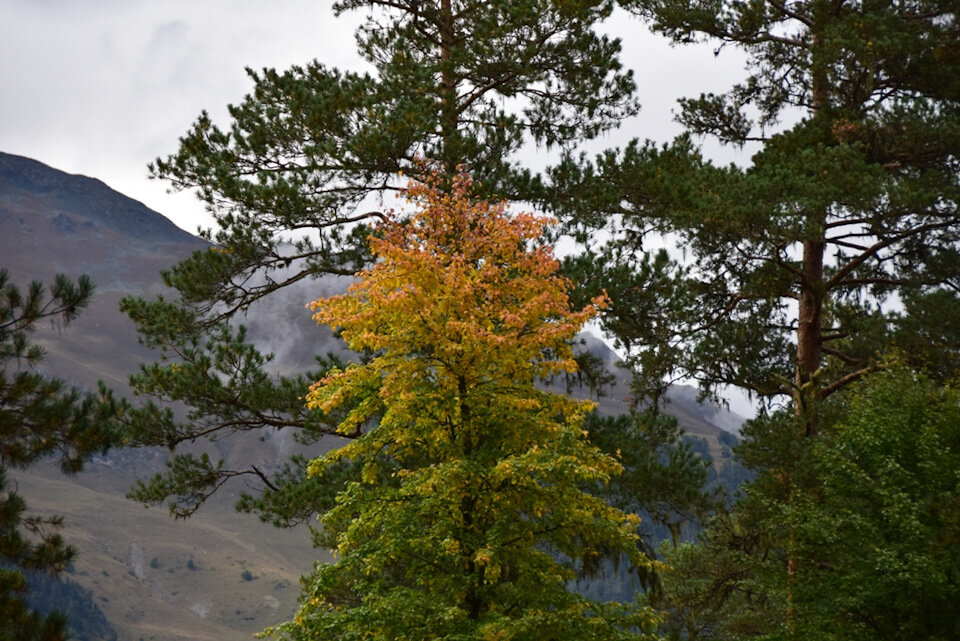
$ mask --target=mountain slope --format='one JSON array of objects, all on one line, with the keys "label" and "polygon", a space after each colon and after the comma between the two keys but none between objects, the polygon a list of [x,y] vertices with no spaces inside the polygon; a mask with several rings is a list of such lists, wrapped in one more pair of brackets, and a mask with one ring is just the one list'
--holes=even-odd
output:
[{"label": "mountain slope", "polygon": [[49,282],[58,271],[74,277],[88,273],[97,285],[97,296],[68,331],[39,332],[37,341],[49,350],[42,370],[86,387],[101,379],[121,393],[127,392],[126,376],[152,354],[138,345],[133,325],[117,311],[120,297],[131,293],[161,292],[160,270],[206,246],[206,242],[177,228],[173,223],[138,202],[117,193],[98,180],[62,173],[31,159],[0,153],[0,265],[9,271],[13,281],[24,285],[31,280]]},{"label": "mountain slope", "polygon": [[[280,531],[234,512],[229,492],[198,517],[185,522],[173,521],[164,509],[147,510],[123,497],[134,480],[163,468],[164,451],[116,451],[89,464],[85,473],[65,478],[53,463],[10,475],[33,513],[64,515],[66,540],[79,550],[71,580],[90,590],[121,640],[142,638],[163,641],[194,639],[239,640],[290,616],[295,609],[298,580],[322,554],[311,548],[308,530]],[[132,323],[117,310],[120,297],[129,294],[158,294],[164,289],[158,272],[209,244],[184,232],[157,213],[90,178],[65,174],[32,160],[0,153],[0,263],[21,286],[31,280],[50,281],[56,272],[92,275],[98,290],[89,308],[67,327],[51,326],[38,330],[34,339],[48,351],[40,370],[89,389],[100,379],[123,395],[128,395],[127,376],[157,356],[139,344]]]},{"label": "mountain slope", "polygon": [[158,244],[191,242],[194,237],[180,229],[170,221],[136,201],[118,193],[97,179],[60,172],[32,159],[0,152],[0,191],[3,201],[0,212],[6,209],[6,215],[17,219],[17,223],[30,230],[40,220],[50,221],[62,234],[71,235],[82,231],[107,234],[114,233],[144,247]]}]

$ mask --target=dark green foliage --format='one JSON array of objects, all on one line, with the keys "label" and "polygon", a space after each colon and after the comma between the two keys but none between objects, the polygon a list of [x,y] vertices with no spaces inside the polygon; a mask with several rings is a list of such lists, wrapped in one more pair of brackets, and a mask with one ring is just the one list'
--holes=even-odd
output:
[{"label": "dark green foliage", "polygon": [[716,508],[719,497],[704,490],[709,462],[696,454],[689,441],[684,439],[675,419],[658,412],[644,412],[609,418],[589,414],[586,425],[591,441],[603,451],[617,458],[624,468],[624,472],[610,481],[602,494],[614,505],[623,510],[645,514],[652,523],[642,523],[644,552],[652,559],[655,555],[655,546],[662,536],[655,536],[647,528],[658,526],[665,527],[671,539],[678,540],[683,526],[702,518]]},{"label": "dark green foliage", "polygon": [[908,371],[900,370],[884,374],[862,386],[850,400],[839,425],[815,444],[816,471],[821,481],[822,496],[809,496],[797,505],[800,572],[797,581],[797,607],[808,621],[811,638],[864,639],[960,639],[960,632],[960,526],[960,393],[954,388],[943,389]]},{"label": "dark green foliage", "polygon": [[105,448],[113,437],[109,420],[117,409],[108,392],[101,388],[99,395],[84,394],[68,388],[61,380],[43,377],[29,369],[43,358],[43,348],[30,342],[30,332],[38,321],[48,317],[66,324],[73,319],[88,302],[93,290],[92,282],[83,276],[75,283],[58,274],[47,296],[41,283],[33,281],[25,294],[8,280],[7,271],[0,269],[0,398],[0,465],[4,468],[24,468],[45,455],[56,454],[65,473],[77,471],[86,457]]},{"label": "dark green foliage", "polygon": [[[619,42],[594,34],[593,25],[611,14],[613,1],[564,2],[537,0],[510,2],[349,0],[334,5],[337,12],[370,8],[368,20],[358,33],[358,48],[373,70],[364,74],[329,68],[316,61],[284,71],[249,71],[255,89],[230,111],[231,122],[220,128],[204,113],[181,140],[178,152],[153,164],[152,174],[179,189],[196,188],[221,228],[209,236],[217,245],[184,261],[163,275],[177,293],[173,300],[126,299],[121,306],[137,324],[143,342],[160,349],[168,360],[146,366],[131,382],[136,392],[162,403],[177,401],[188,409],[183,419],[151,403],[130,415],[130,439],[137,444],[176,447],[185,442],[271,428],[292,430],[306,443],[333,432],[338,421],[302,407],[307,385],[322,374],[281,371],[250,344],[239,324],[250,305],[282,304],[282,292],[324,274],[351,275],[369,260],[365,240],[371,222],[381,218],[384,199],[404,186],[398,171],[416,178],[423,170],[416,158],[434,159],[449,177],[460,164],[482,183],[483,194],[530,201],[538,183],[515,160],[521,144],[568,147],[609,128],[635,110],[632,76],[618,65]],[[241,506],[281,525],[298,522],[316,510],[318,483],[303,484],[303,460],[296,459],[278,473],[240,464],[234,468],[185,455],[175,460],[168,473],[135,488],[133,497],[151,503],[168,501],[174,514],[186,517],[228,479],[243,475],[264,488],[243,499]]]},{"label": "dark green foliage", "polygon": [[744,467],[731,450],[724,448],[721,452],[721,460],[715,461],[708,469],[707,488],[716,488],[723,492],[726,499],[727,504],[733,503],[739,495],[739,489],[742,484],[752,479],[754,475],[751,471]]},{"label": "dark green foliage", "polygon": [[[812,418],[815,405],[865,374],[888,366],[892,355],[949,378],[960,370],[960,343],[954,320],[960,294],[960,211],[960,90],[960,38],[955,3],[940,1],[900,3],[819,2],[728,2],[690,3],[671,0],[632,0],[622,3],[678,42],[709,40],[742,48],[750,55],[746,80],[726,93],[681,101],[680,119],[690,133],[737,145],[754,144],[760,148],[747,167],[718,167],[703,159],[687,136],[663,147],[635,142],[589,161],[571,157],[552,171],[553,186],[543,203],[567,214],[573,228],[585,237],[601,227],[618,231],[609,242],[567,265],[578,282],[624,294],[602,321],[629,351],[639,373],[637,388],[655,398],[666,381],[693,377],[709,390],[733,384],[765,399],[788,395]],[[667,234],[684,251],[676,263],[661,253],[648,253],[649,234]]]},{"label": "dark green foliage", "polygon": [[741,499],[736,513],[716,516],[700,534],[697,543],[686,542],[675,548],[665,548],[664,553],[671,570],[663,575],[664,598],[657,604],[664,608],[665,619],[661,633],[672,639],[712,639],[723,640],[764,637],[783,631],[788,599],[785,589],[787,561],[784,549],[774,542],[783,542],[784,527],[770,520],[759,520],[747,505],[749,499]]},{"label": "dark green foliage", "polygon": [[256,578],[250,570],[244,570],[241,574],[241,578],[246,582],[252,581]]},{"label": "dark green foliage", "polygon": [[[600,322],[630,354],[635,394],[657,402],[668,382],[694,378],[708,394],[735,385],[763,401],[768,410],[792,398],[786,409],[747,424],[738,454],[755,475],[729,513],[714,517],[697,545],[685,544],[668,554],[674,569],[662,578],[671,600],[669,633],[685,638],[853,638],[890,635],[893,628],[904,638],[931,638],[918,619],[936,621],[943,639],[956,637],[953,621],[943,619],[940,599],[952,596],[950,580],[935,579],[935,596],[920,588],[922,603],[902,596],[917,575],[894,570],[892,579],[873,582],[860,556],[872,563],[874,574],[886,576],[881,560],[895,557],[916,530],[883,532],[889,545],[873,556],[877,526],[836,530],[839,521],[876,518],[842,516],[840,506],[850,503],[823,465],[835,424],[854,419],[842,392],[860,379],[903,362],[943,382],[960,374],[960,337],[956,322],[960,296],[960,33],[955,2],[864,3],[848,1],[761,2],[630,0],[622,2],[676,42],[710,40],[745,50],[750,55],[746,80],[725,93],[681,101],[680,119],[688,133],[664,147],[636,141],[591,160],[570,156],[551,171],[552,184],[542,203],[560,211],[581,239],[591,239],[599,228],[615,232],[584,255],[567,261],[567,271],[588,297],[605,288],[615,300]],[[692,142],[694,135],[758,149],[747,166],[717,166],[705,160]],[[672,257],[648,247],[659,234],[681,249]],[[876,481],[877,502],[889,488]],[[933,562],[956,567],[949,554]]]},{"label": "dark green foliage", "polygon": [[[62,524],[59,518],[43,519],[25,515],[26,506],[24,500],[8,488],[5,470],[0,470],[0,536],[3,564],[0,568],[0,638],[18,640],[36,640],[52,641],[66,638],[66,620],[60,613],[42,614],[32,609],[24,599],[29,587],[23,570],[46,569],[52,571],[61,571],[72,556],[72,551],[55,531]],[[39,542],[34,542],[34,537],[39,537]]]},{"label": "dark green foliage", "polygon": [[[187,414],[192,423],[174,421],[173,411],[149,403],[128,413],[127,427],[137,443],[163,445],[173,450],[183,442],[195,440],[198,434],[243,432],[265,427],[296,429],[295,439],[308,446],[329,433],[343,412],[328,416],[316,410],[308,410],[302,399],[309,385],[331,367],[343,367],[345,362],[332,355],[317,360],[322,370],[277,380],[268,376],[258,367],[247,369],[244,364],[232,370],[228,361],[211,359],[207,351],[197,349],[180,353],[185,358],[174,366],[157,363],[145,367],[132,380],[158,396],[175,388],[179,398],[190,398],[196,405]],[[305,472],[307,458],[297,454],[269,476],[256,465],[240,470],[226,469],[222,460],[215,462],[207,454],[175,453],[167,463],[168,472],[136,484],[129,493],[130,498],[153,504],[168,501],[172,516],[187,518],[212,494],[233,477],[255,477],[263,483],[262,490],[254,493],[242,492],[237,504],[237,510],[257,513],[261,519],[283,528],[295,525],[332,506],[338,487],[358,472],[353,465],[346,463],[319,476],[308,478]],[[251,344],[232,343],[261,364],[265,362]],[[252,379],[243,375],[244,371],[258,372]],[[218,353],[224,355],[229,349],[219,345]],[[163,380],[155,384],[150,377]]]},{"label": "dark green foliage", "polygon": [[50,318],[67,324],[87,304],[93,291],[93,282],[83,276],[75,284],[62,275],[57,275],[48,295],[41,283],[32,282],[25,293],[9,281],[7,271],[0,269],[0,637],[7,639],[63,639],[65,634],[65,619],[57,613],[45,615],[31,610],[23,599],[29,587],[22,571],[42,571],[55,574],[67,565],[73,553],[57,532],[62,520],[58,517],[41,518],[28,515],[24,500],[8,484],[8,469],[25,469],[44,457],[58,456],[63,472],[78,472],[86,458],[109,447],[117,438],[115,420],[122,408],[102,386],[98,395],[86,394],[67,388],[62,381],[41,376],[29,368],[42,360],[44,350],[30,342],[30,333],[39,320]]},{"label": "dark green foliage", "polygon": [[[740,443],[736,437],[724,434],[721,439],[726,457],[724,461],[712,461],[706,439],[684,434],[673,418],[657,411],[646,411],[610,418],[589,414],[586,425],[592,441],[605,452],[617,458],[625,470],[600,491],[601,495],[613,505],[641,516],[639,546],[648,559],[661,559],[664,552],[692,539],[702,524],[724,507],[750,475],[729,453],[729,448]],[[649,603],[661,607],[663,572],[621,567],[622,559],[613,559],[614,563],[604,561],[596,567],[586,567],[586,582],[579,588],[593,598],[622,601],[631,599],[639,587]]]},{"label": "dark green foliage", "polygon": [[[611,302],[601,317],[602,328],[615,338],[626,355],[625,363],[635,374],[632,391],[638,399],[647,397],[656,402],[674,380],[674,376],[684,353],[678,349],[677,329],[683,326],[681,319],[688,319],[696,298],[676,284],[685,277],[685,270],[670,260],[666,251],[643,255],[638,261],[628,248],[611,245],[566,258],[563,263],[564,271],[577,286],[574,299],[579,304],[606,290]],[[603,226],[599,220],[589,226]],[[604,211],[598,208],[593,213]]]},{"label": "dark green foliage", "polygon": [[762,637],[784,631],[789,598],[786,580],[791,534],[795,524],[778,508],[791,502],[798,491],[813,491],[817,480],[812,472],[811,439],[799,439],[803,425],[788,407],[770,416],[764,415],[745,424],[742,430],[743,440],[737,450],[738,456],[756,475],[740,488],[737,502],[707,520],[695,541],[662,550],[671,569],[663,578],[664,598],[659,604],[667,614],[664,630],[670,638],[707,638],[730,639]]},{"label": "dark green foliage", "polygon": [[[716,510],[723,501],[723,493],[706,489],[711,468],[708,460],[698,455],[673,418],[659,412],[647,411],[612,417],[601,417],[595,413],[588,415],[585,425],[591,442],[622,465],[624,471],[596,492],[609,503],[624,511],[638,514],[642,519],[638,529],[640,549],[648,559],[658,559],[658,545],[666,540],[675,545],[690,535],[700,521]],[[598,558],[584,565],[579,589],[592,598],[604,601],[631,601],[638,588],[651,594],[660,592],[660,573],[648,567],[628,567],[621,554],[609,558]]]},{"label": "dark green foliage", "polygon": [[[835,403],[818,439],[796,439],[802,423],[788,411],[754,422],[744,454],[765,468],[749,486],[731,514],[712,519],[697,545],[685,545],[667,555],[674,569],[663,580],[673,605],[671,623],[692,638],[706,638],[708,629],[716,639],[780,638],[818,639],[951,639],[960,637],[960,614],[955,607],[960,597],[960,525],[956,516],[960,498],[960,397],[955,389],[943,388],[903,368],[869,377],[840,403]],[[793,560],[794,575],[788,575],[788,558]]]}]

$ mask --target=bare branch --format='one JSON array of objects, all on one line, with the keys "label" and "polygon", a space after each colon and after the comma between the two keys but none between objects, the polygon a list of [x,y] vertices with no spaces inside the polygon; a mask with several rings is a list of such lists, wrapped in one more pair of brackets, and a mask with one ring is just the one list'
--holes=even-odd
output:
[{"label": "bare branch", "polygon": [[937,223],[932,223],[909,229],[879,241],[841,268],[826,284],[827,290],[835,287],[857,268],[872,257],[877,255],[880,251],[910,237],[924,232],[947,228],[957,225],[958,221],[952,217]]},{"label": "bare branch", "polygon": [[876,363],[847,374],[838,379],[821,389],[819,395],[820,400],[824,400],[834,393],[849,385],[870,373],[884,369],[884,365]]}]

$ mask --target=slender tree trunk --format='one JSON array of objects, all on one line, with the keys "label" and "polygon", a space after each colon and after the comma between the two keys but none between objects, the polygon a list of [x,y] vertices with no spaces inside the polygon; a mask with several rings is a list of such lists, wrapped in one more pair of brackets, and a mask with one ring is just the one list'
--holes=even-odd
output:
[{"label": "slender tree trunk", "polygon": [[[815,437],[819,432],[817,403],[820,398],[816,374],[821,365],[823,333],[823,308],[826,295],[824,276],[824,258],[826,243],[826,226],[827,210],[822,208],[808,213],[807,235],[803,247],[798,309],[796,390],[794,395],[795,411],[804,428],[803,438]],[[822,51],[824,30],[831,8],[829,3],[822,1],[814,4],[811,44],[811,112],[815,119],[828,104],[828,68]],[[787,601],[786,624],[789,638],[796,638],[795,588],[799,564],[797,556],[798,539],[796,525],[791,518],[787,555]],[[794,503],[796,488],[792,472],[787,476],[790,486],[788,502]]]},{"label": "slender tree trunk", "polygon": [[812,215],[816,218],[816,235],[804,241],[802,270],[803,278],[800,288],[797,339],[797,386],[796,411],[805,424],[805,435],[814,437],[818,432],[816,402],[819,397],[815,375],[821,365],[822,347],[822,314],[825,284],[823,280],[825,240],[823,233],[825,229],[825,212],[818,212]]},{"label": "slender tree trunk", "polygon": [[[818,432],[817,402],[819,398],[818,384],[815,375],[820,366],[822,351],[822,312],[825,292],[823,276],[823,266],[825,243],[824,238],[826,211],[814,213],[816,234],[803,242],[802,281],[800,287],[797,338],[797,386],[794,400],[797,417],[804,427],[804,438],[815,437]],[[796,615],[794,597],[796,579],[799,567],[797,552],[798,543],[796,526],[791,517],[787,555],[787,603],[786,622],[789,638],[796,638]],[[794,471],[786,475],[790,486],[788,502],[792,505],[795,498]]]},{"label": "slender tree trunk", "polygon": [[441,0],[440,9],[440,26],[441,120],[440,126],[441,130],[442,160],[445,174],[450,177],[455,175],[460,156],[457,140],[457,126],[458,122],[456,94],[457,87],[453,53],[456,36],[452,0]]},{"label": "slender tree trunk", "polygon": [[[822,352],[822,310],[826,294],[824,278],[824,255],[826,243],[826,209],[819,209],[808,214],[810,223],[807,230],[807,237],[803,244],[802,268],[802,279],[800,284],[797,338],[797,378],[796,407],[805,422],[805,434],[812,437],[818,433],[816,402],[819,396],[814,375],[820,369]],[[821,1],[814,6],[813,32],[811,42],[811,73],[812,115],[815,119],[828,104],[828,68],[822,51],[824,26],[829,17],[830,5]]]}]

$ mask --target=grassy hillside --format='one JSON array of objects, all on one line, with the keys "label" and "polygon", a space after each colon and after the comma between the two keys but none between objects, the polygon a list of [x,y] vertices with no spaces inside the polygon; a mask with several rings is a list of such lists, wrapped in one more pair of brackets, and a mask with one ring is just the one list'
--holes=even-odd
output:
[{"label": "grassy hillside", "polygon": [[44,466],[14,479],[34,512],[65,515],[64,537],[79,551],[69,578],[92,592],[96,601],[122,640],[182,641],[188,639],[227,641],[245,639],[269,625],[290,617],[296,606],[299,577],[309,571],[314,560],[327,561],[329,556],[311,547],[308,529],[280,530],[235,512],[223,501],[187,521],[173,521],[163,508],[147,509],[126,499],[111,489],[124,481],[102,470],[67,479],[54,466]]}]

